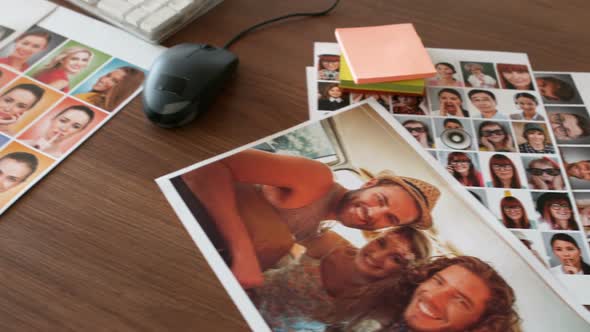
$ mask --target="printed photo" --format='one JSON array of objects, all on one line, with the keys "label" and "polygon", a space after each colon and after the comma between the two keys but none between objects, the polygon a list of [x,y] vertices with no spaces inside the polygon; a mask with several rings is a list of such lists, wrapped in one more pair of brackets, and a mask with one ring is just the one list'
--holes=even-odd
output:
[{"label": "printed photo", "polygon": [[344,92],[339,86],[338,83],[318,83],[318,110],[329,111],[337,110],[346,106],[350,105],[350,97],[348,92]]},{"label": "printed photo", "polygon": [[508,122],[503,121],[479,120],[474,120],[473,124],[477,132],[477,136],[479,148],[480,151],[495,152],[515,152],[516,150],[511,130]]},{"label": "printed photo", "polygon": [[318,71],[317,75],[318,80],[338,81],[340,80],[339,76],[340,64],[340,55],[334,54],[323,54],[319,55],[318,64]]},{"label": "printed photo", "polygon": [[560,74],[536,73],[535,75],[537,86],[545,104],[583,104],[583,102],[572,77],[570,74]]},{"label": "printed photo", "polygon": [[579,190],[590,189],[590,147],[560,147],[561,154],[570,185],[573,190]]},{"label": "printed photo", "polygon": [[7,84],[11,81],[18,76],[18,74],[7,68],[5,68],[0,65],[0,89],[1,89]]},{"label": "printed photo", "polygon": [[422,117],[396,116],[396,118],[402,125],[419,143],[423,148],[435,148],[434,143],[432,131],[432,120]]},{"label": "printed photo", "polygon": [[0,52],[0,63],[4,64],[20,72],[25,72],[35,63],[54,49],[64,42],[66,38],[53,32],[38,26],[33,26],[14,40],[13,42],[5,46]]},{"label": "printed photo", "polygon": [[535,208],[539,216],[537,227],[540,230],[579,230],[573,211],[573,206],[567,193],[545,192],[531,192],[535,204]]},{"label": "printed photo", "polygon": [[394,114],[409,115],[425,115],[429,114],[428,108],[426,104],[426,96],[396,95],[392,95],[392,110]]},{"label": "printed photo", "polygon": [[[435,177],[421,178],[416,163],[400,163],[397,157],[403,148],[398,135],[371,109],[362,106],[328,119],[293,130],[257,145],[256,149],[245,149],[170,178],[171,184],[217,251],[222,257],[266,323],[275,331],[300,330],[325,331],[333,328],[363,330],[368,326],[418,331],[463,331],[471,329],[511,330],[517,324],[514,293],[510,285],[494,267],[483,260],[459,251],[466,248],[455,230],[479,227],[469,209],[462,210],[467,215],[444,219],[459,202]],[[450,305],[450,297],[440,295],[445,287],[459,292],[472,305],[483,310],[474,310],[459,306],[460,315],[441,320],[424,314],[424,305],[437,313]],[[443,209],[436,208],[442,194],[449,205]],[[355,178],[354,186],[343,185],[347,178]],[[442,226],[447,220],[451,229]],[[338,165],[349,165],[347,170]]]},{"label": "printed photo", "polygon": [[25,74],[39,81],[65,93],[68,93],[100,66],[109,60],[110,56],[104,53],[72,40],[70,40],[50,54],[47,59],[36,65]]},{"label": "printed photo", "polygon": [[545,245],[550,261],[551,271],[557,275],[565,274],[574,275],[590,275],[590,259],[585,249],[584,240],[579,232],[543,232],[542,234]]},{"label": "printed photo", "polygon": [[484,153],[480,153],[480,159],[487,187],[512,189],[526,189],[525,178],[526,178],[522,172],[522,165],[520,159],[514,154]]},{"label": "printed photo", "polygon": [[72,94],[75,97],[100,108],[110,112],[115,110],[121,105],[140,88],[144,80],[146,74],[143,70],[124,61],[119,59],[114,59],[96,72],[75,90]]},{"label": "printed photo", "polygon": [[436,76],[431,78],[426,79],[426,85],[431,86],[463,87],[464,84],[461,78],[456,69],[456,64],[449,62],[436,62],[435,66],[436,72]]},{"label": "printed photo", "polygon": [[524,153],[528,153],[551,154],[555,153],[555,148],[551,141],[551,138],[548,130],[545,124],[530,122],[512,122],[512,125],[516,139],[516,143],[518,147],[519,152]]},{"label": "printed photo", "polygon": [[590,237],[590,192],[575,192],[573,194],[581,224],[587,237]]},{"label": "printed photo", "polygon": [[13,142],[4,147],[0,152],[0,174],[2,174],[0,184],[0,208],[4,208],[9,205],[12,201],[17,199],[20,194],[26,190],[28,186],[36,180],[48,167],[52,165],[55,161],[17,142]]},{"label": "printed photo", "polygon": [[559,166],[559,161],[555,158],[547,156],[523,156],[522,160],[526,170],[529,188],[535,190],[567,190],[562,172]]},{"label": "printed photo", "polygon": [[453,177],[463,185],[469,187],[484,187],[484,182],[477,155],[473,153],[454,151],[455,152],[439,151],[439,160],[441,163]]},{"label": "printed photo", "polygon": [[377,93],[354,93],[354,92],[350,94],[352,101],[352,103],[357,103],[361,101],[369,98],[373,98],[382,106],[391,113],[391,95],[384,93],[381,94]]},{"label": "printed photo", "polygon": [[60,93],[48,88],[25,77],[21,77],[0,91],[0,132],[14,136],[41,114],[47,110],[63,96]]},{"label": "printed photo", "polygon": [[476,142],[471,121],[467,119],[455,118],[435,118],[433,119],[435,126],[436,146],[442,149],[465,150],[476,150]]},{"label": "printed photo", "polygon": [[534,90],[533,82],[533,78],[530,71],[528,66],[525,64],[508,64],[498,63],[496,67],[499,77],[501,88],[505,89],[520,90]]},{"label": "printed photo", "polygon": [[587,109],[584,107],[558,106],[547,106],[546,108],[550,124],[553,132],[558,144],[566,144],[570,145],[583,144],[590,144],[590,120]]},{"label": "printed photo", "polygon": [[537,229],[537,223],[535,219],[536,214],[529,191],[514,189],[510,190],[503,190],[495,189],[488,191],[488,200],[490,205],[490,209],[498,219],[506,228],[515,229]]},{"label": "printed photo", "polygon": [[542,107],[539,107],[539,98],[532,93],[526,92],[519,92],[513,95],[513,99],[516,109],[516,113],[510,114],[510,119],[513,120],[541,121],[545,121],[544,112]]},{"label": "printed photo", "polygon": [[83,104],[72,98],[67,98],[61,102],[37,121],[17,138],[22,142],[36,149],[52,156],[56,158],[60,158],[66,154],[90,132],[106,118],[107,114],[87,105]]},{"label": "printed photo", "polygon": [[461,62],[461,66],[463,71],[463,76],[467,87],[480,88],[498,88],[498,82],[494,67],[492,63],[480,62]]},{"label": "printed photo", "polygon": [[1,25],[0,26],[0,42],[9,37],[14,31],[14,30],[8,27]]},{"label": "printed photo", "polygon": [[544,266],[548,268],[549,266],[548,260],[549,260],[543,245],[543,240],[538,232],[534,232],[518,230],[512,230],[512,232],[516,238],[520,239],[519,240],[539,261]]},{"label": "printed photo", "polygon": [[464,117],[469,117],[469,112],[466,108],[464,103],[465,99],[462,89],[446,88],[428,88],[427,92],[429,99],[429,104],[431,108],[431,112],[430,115],[439,116]]},{"label": "printed photo", "polygon": [[477,89],[470,89],[467,94],[469,99],[469,106],[472,111],[472,117],[479,118],[489,119],[494,120],[508,120],[509,118],[506,110],[502,111],[499,110],[498,99],[497,95],[493,92],[489,90]]}]

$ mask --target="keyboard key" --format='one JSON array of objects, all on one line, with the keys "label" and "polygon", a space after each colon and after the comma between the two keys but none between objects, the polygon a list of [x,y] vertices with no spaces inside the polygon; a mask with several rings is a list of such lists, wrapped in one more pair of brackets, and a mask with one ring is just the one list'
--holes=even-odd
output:
[{"label": "keyboard key", "polygon": [[139,22],[140,24],[141,20],[148,16],[150,13],[142,8],[137,8],[133,10],[128,14],[125,17],[126,22],[130,23],[134,26],[139,27]]},{"label": "keyboard key", "polygon": [[179,12],[185,10],[193,5],[194,1],[192,0],[173,0],[167,5],[176,11]]},{"label": "keyboard key", "polygon": [[103,11],[107,15],[120,20],[123,20],[125,14],[135,6],[123,0],[103,0],[98,3],[98,8]]},{"label": "keyboard key", "polygon": [[129,2],[135,5],[139,5],[145,1],[143,0],[127,0],[127,2]]},{"label": "keyboard key", "polygon": [[165,0],[147,0],[141,4],[141,7],[150,12],[154,12],[161,7],[166,4],[167,1]]},{"label": "keyboard key", "polygon": [[146,33],[151,34],[178,18],[177,13],[172,9],[168,7],[162,7],[157,11],[143,21],[140,26],[141,30],[145,31]]}]

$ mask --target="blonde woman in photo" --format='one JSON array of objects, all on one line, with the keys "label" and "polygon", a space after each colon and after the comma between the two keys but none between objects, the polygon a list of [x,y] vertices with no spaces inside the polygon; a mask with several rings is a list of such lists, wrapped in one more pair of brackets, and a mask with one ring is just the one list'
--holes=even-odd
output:
[{"label": "blonde woman in photo", "polygon": [[93,52],[86,48],[77,46],[64,49],[47,64],[43,68],[42,70],[34,75],[34,78],[55,88],[66,93],[70,91],[70,79],[80,73],[89,65],[92,60],[94,55]]}]

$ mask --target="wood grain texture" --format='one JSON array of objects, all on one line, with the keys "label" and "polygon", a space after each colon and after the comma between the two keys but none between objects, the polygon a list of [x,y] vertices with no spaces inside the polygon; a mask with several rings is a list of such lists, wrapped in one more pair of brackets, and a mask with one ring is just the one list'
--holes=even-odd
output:
[{"label": "wood grain texture", "polygon": [[[589,19],[590,2],[583,0],[560,2],[549,0],[514,1],[344,0],[332,14],[322,18],[294,19],[272,25],[252,33],[231,48],[242,60],[236,76],[227,86],[209,112],[187,127],[175,131],[154,127],[142,114],[140,97],[136,99],[109,122],[5,213],[0,221],[0,331],[247,331],[248,327],[156,186],[154,178],[307,120],[305,66],[312,64],[313,41],[334,41],[334,28],[410,22],[414,23],[426,46],[526,52],[536,70],[590,71]],[[278,1],[225,0],[225,2],[166,41],[163,45],[170,46],[183,42],[205,42],[220,46],[242,29],[265,19],[291,12],[312,10],[329,5],[328,0]],[[55,2],[75,9],[64,1]]]}]

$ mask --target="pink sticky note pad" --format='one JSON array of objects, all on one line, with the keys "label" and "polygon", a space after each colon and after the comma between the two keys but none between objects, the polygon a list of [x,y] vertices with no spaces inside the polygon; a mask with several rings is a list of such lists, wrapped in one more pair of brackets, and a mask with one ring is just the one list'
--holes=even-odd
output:
[{"label": "pink sticky note pad", "polygon": [[424,46],[413,25],[414,24],[401,24],[351,28],[340,28],[335,30],[335,34],[346,60],[350,67],[351,73],[356,84],[361,84],[387,82],[425,78],[434,76],[436,72],[431,60]]}]

